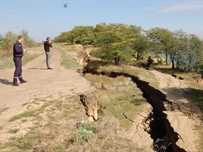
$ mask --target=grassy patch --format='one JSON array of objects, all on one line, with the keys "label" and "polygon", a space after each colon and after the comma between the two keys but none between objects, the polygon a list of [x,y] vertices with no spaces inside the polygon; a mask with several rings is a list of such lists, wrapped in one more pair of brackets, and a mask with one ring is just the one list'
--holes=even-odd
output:
[{"label": "grassy patch", "polygon": [[[96,75],[86,74],[85,78],[92,82],[99,88],[102,84],[106,89],[106,91],[97,90],[97,96],[99,104],[99,115],[102,115],[102,113],[106,113],[106,115],[111,115],[117,119],[118,119],[121,131],[121,129],[126,130],[132,125],[130,121],[126,119],[124,115],[128,116],[129,118],[133,120],[138,112],[140,112],[143,103],[145,103],[145,99],[142,97],[142,93],[130,79],[131,78],[126,78],[122,76],[115,78],[111,78],[104,76],[100,75],[98,76]],[[109,110],[103,110],[104,107],[108,107]]]},{"label": "grassy patch", "polygon": [[23,136],[18,138],[16,137],[11,138],[10,141],[6,142],[4,146],[4,148],[6,147],[10,147],[11,150],[21,151],[25,151],[32,148],[35,143],[36,145],[37,141],[37,140],[40,136],[40,134],[38,132],[34,131],[30,131],[30,132]]},{"label": "grassy patch", "polygon": [[27,111],[15,116],[12,117],[12,119],[11,117],[9,121],[11,122],[27,117],[35,117],[39,116],[39,112],[35,110],[30,110],[32,111]]},{"label": "grassy patch", "polygon": [[185,79],[187,78],[191,78],[195,76],[199,76],[200,75],[194,72],[186,72],[183,70],[172,69],[171,66],[172,65],[161,65],[157,64],[159,65],[153,65],[153,69],[154,67],[155,69],[164,73],[166,73],[170,75],[173,73],[177,76],[179,76]]},{"label": "grassy patch", "polygon": [[106,72],[106,73],[110,72],[127,73],[135,76],[142,80],[151,83],[149,84],[156,88],[159,86],[159,82],[154,75],[150,70],[147,70],[143,68],[139,68],[131,66],[114,66],[112,62],[108,62],[100,60],[91,60],[91,61],[88,65],[88,70],[97,70],[99,72]]},{"label": "grassy patch", "polygon": [[[117,131],[123,129],[118,129],[121,127],[119,118],[116,118],[112,112],[111,114],[111,109],[105,110],[99,107],[99,110],[103,110],[104,114],[99,113],[99,120],[94,123],[87,123],[87,117],[84,111],[84,107],[77,102],[75,97],[71,97],[60,95],[57,99],[51,99],[51,96],[40,99],[35,100],[26,105],[30,107],[31,109],[11,119],[14,120],[21,120],[18,122],[25,123],[31,123],[28,121],[33,121],[33,126],[29,128],[25,128],[13,129],[9,131],[10,135],[14,135],[10,139],[4,143],[0,143],[0,151],[13,151],[17,152],[26,151],[33,151],[56,152],[63,152],[82,151],[85,149],[88,151],[119,151],[117,152],[126,151],[138,151],[133,142],[126,139],[117,134]],[[19,132],[22,129],[28,132],[24,135],[16,135],[15,133]],[[39,114],[44,119],[29,119],[33,117],[38,117]],[[116,104],[117,100],[112,103]],[[37,107],[36,103],[40,103]],[[110,105],[110,99],[108,104]],[[130,107],[126,107],[127,109]]]},{"label": "grassy patch", "polygon": [[25,65],[29,62],[41,55],[42,54],[36,54],[30,55],[32,54],[26,54],[23,58],[22,60],[22,64]]},{"label": "grassy patch", "polygon": [[14,66],[14,63],[12,58],[10,57],[8,58],[1,58],[1,63],[0,61],[1,65],[0,63],[0,69],[10,68]]},{"label": "grassy patch", "polygon": [[17,133],[20,129],[16,128],[17,129],[13,129],[9,130],[9,133],[13,134]]},{"label": "grassy patch", "polygon": [[[11,68],[15,66],[14,64],[13,57],[8,57],[6,58],[1,58],[0,65],[0,69],[2,69]],[[23,56],[22,60],[22,64],[25,65],[29,62],[36,58],[40,55],[42,54],[25,54],[27,55]]]},{"label": "grassy patch", "polygon": [[60,50],[60,51],[62,55],[62,60],[61,65],[68,69],[75,69],[81,67],[81,65],[73,59],[70,55],[66,54],[64,50]]},{"label": "grassy patch", "polygon": [[189,95],[192,100],[195,104],[197,106],[200,108],[201,112],[203,112],[203,89],[202,85],[194,82],[188,82],[188,86],[190,86],[189,91]]},{"label": "grassy patch", "polygon": [[0,109],[0,115],[3,115],[1,114],[9,109],[8,107],[7,107],[3,107],[5,108]]},{"label": "grassy patch", "polygon": [[190,92],[190,96],[191,98],[194,102],[200,109],[203,113],[203,89],[199,89],[191,88],[189,92]]}]

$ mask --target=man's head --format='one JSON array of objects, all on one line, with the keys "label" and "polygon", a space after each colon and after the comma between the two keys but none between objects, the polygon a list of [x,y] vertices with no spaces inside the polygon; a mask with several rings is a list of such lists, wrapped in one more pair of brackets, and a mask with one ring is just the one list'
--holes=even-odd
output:
[{"label": "man's head", "polygon": [[50,39],[50,37],[47,37],[46,40],[49,41]]},{"label": "man's head", "polygon": [[18,37],[18,41],[21,42],[24,40],[22,35],[19,35]]}]

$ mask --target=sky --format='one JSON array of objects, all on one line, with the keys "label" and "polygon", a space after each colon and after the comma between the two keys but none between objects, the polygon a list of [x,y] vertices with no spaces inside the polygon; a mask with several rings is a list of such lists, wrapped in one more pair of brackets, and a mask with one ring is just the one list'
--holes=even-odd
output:
[{"label": "sky", "polygon": [[[9,30],[19,35],[22,30],[26,30],[31,38],[38,42],[44,41],[49,35],[52,39],[64,32],[69,31],[75,27],[80,25],[87,26],[94,26],[101,23],[122,23],[128,25],[134,25],[139,26],[146,30],[157,27],[165,28],[171,31],[175,31],[181,29],[188,34],[196,34],[199,38],[203,40],[203,0],[62,0],[0,0],[0,35],[5,35]],[[63,7],[66,3],[67,7]]]}]

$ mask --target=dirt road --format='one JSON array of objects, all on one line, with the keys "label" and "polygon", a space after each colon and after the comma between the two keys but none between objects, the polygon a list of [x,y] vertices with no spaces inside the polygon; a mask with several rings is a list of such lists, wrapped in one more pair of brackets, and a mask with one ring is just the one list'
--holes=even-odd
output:
[{"label": "dirt road", "polygon": [[0,126],[4,128],[9,124],[8,122],[11,117],[20,113],[24,110],[22,104],[30,102],[35,98],[42,96],[53,95],[59,93],[69,94],[73,94],[83,92],[87,90],[91,87],[89,82],[78,74],[75,70],[67,70],[60,66],[61,60],[61,53],[55,48],[53,48],[51,53],[51,59],[50,59],[52,70],[47,70],[45,62],[45,56],[44,54],[40,56],[34,60],[30,62],[25,66],[23,66],[23,75],[24,79],[28,81],[28,82],[24,84],[20,84],[20,86],[12,86],[12,82],[14,69],[15,68],[9,69],[0,70],[0,109],[9,108],[0,115]]}]

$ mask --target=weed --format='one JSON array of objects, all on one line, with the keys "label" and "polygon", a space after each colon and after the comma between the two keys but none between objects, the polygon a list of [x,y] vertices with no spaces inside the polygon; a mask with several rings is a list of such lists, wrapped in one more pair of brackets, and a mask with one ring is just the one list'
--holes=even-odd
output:
[{"label": "weed", "polygon": [[76,133],[76,137],[79,142],[81,142],[81,143],[90,141],[95,135],[92,130],[89,130],[85,128],[81,128],[77,130]]},{"label": "weed", "polygon": [[23,123],[29,121],[26,119],[24,119],[20,121]]},{"label": "weed", "polygon": [[9,121],[12,122],[20,119],[26,117],[37,117],[39,114],[39,112],[35,110],[29,110],[31,111],[26,111],[21,114],[14,116],[12,118],[11,117]]},{"label": "weed", "polygon": [[9,109],[8,107],[7,107],[5,107],[0,110],[0,115],[3,115],[1,114]]},{"label": "weed", "polygon": [[17,129],[13,129],[9,130],[9,133],[13,134],[17,133],[20,129],[16,128]]},{"label": "weed", "polygon": [[24,106],[25,106],[30,103],[28,102],[25,103],[21,105]]}]

